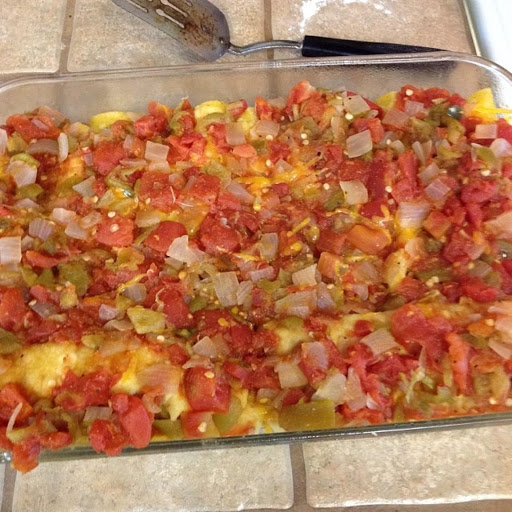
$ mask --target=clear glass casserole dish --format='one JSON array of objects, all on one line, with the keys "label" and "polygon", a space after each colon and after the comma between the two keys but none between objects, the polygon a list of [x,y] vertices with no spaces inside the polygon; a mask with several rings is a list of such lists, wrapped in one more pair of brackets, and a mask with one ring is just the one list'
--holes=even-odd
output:
[{"label": "clear glass casserole dish", "polygon": [[[512,75],[494,64],[473,56],[445,52],[418,55],[273,61],[237,64],[214,64],[109,72],[17,79],[0,86],[0,124],[12,113],[31,110],[43,104],[56,108],[74,120],[87,119],[95,113],[111,110],[139,111],[145,108],[149,101],[154,100],[166,104],[175,104],[185,96],[193,103],[214,99],[232,101],[241,98],[253,101],[256,96],[271,97],[283,96],[300,80],[308,80],[318,88],[353,90],[369,98],[375,98],[388,91],[396,90],[408,83],[424,88],[441,87],[466,96],[479,89],[491,87],[497,105],[504,107],[512,105]],[[387,433],[473,426],[508,422],[512,420],[512,413],[490,413],[483,415],[316,431],[292,432],[154,443],[137,453],[208,448],[236,445],[299,441],[359,435],[375,435]],[[77,447],[43,454],[42,460],[97,456],[91,448]],[[2,453],[0,459],[4,462],[11,460],[9,453]]]}]

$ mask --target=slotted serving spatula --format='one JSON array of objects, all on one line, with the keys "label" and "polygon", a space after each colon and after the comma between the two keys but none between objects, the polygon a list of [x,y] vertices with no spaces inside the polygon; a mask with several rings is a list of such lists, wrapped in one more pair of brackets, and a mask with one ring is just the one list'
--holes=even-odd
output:
[{"label": "slotted serving spatula", "polygon": [[231,43],[228,23],[225,16],[217,7],[206,0],[113,0],[114,3],[169,35],[186,46],[196,54],[208,61],[216,60],[227,52],[237,55],[243,55],[262,50],[287,48],[300,51],[304,57],[365,55],[382,54],[430,52],[440,50],[433,48],[387,43],[369,42],[311,36],[305,36],[303,41],[275,40],[255,43],[244,46],[237,46]]}]

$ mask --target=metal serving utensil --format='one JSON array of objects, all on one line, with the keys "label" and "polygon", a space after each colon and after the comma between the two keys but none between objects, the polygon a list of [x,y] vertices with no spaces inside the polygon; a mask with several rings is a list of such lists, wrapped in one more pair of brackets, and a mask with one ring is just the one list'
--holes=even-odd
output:
[{"label": "metal serving utensil", "polygon": [[207,0],[113,0],[114,3],[172,37],[185,45],[196,54],[208,61],[215,61],[227,52],[236,55],[244,55],[259,51],[275,49],[286,49],[299,50],[304,57],[365,55],[380,54],[413,53],[439,51],[439,49],[424,47],[389,43],[369,42],[313,36],[305,36],[303,41],[276,40],[254,43],[244,46],[238,46],[231,43],[228,23],[224,14],[214,5]]}]

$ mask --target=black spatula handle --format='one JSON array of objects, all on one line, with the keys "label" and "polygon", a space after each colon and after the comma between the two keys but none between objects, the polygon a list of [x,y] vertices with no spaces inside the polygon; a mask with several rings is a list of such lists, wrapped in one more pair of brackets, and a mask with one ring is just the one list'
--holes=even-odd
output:
[{"label": "black spatula handle", "polygon": [[303,56],[308,57],[343,56],[353,56],[383,54],[410,53],[441,51],[440,49],[435,48],[389,43],[369,42],[313,36],[305,36],[301,51]]}]

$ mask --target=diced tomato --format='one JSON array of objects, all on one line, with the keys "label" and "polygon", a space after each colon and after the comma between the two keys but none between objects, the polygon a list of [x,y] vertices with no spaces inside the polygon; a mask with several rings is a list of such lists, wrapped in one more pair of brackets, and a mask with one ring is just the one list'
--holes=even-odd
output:
[{"label": "diced tomato", "polygon": [[121,143],[106,141],[108,142],[102,142],[96,146],[96,148],[93,152],[93,166],[100,175],[107,175],[118,165],[120,161],[128,157],[128,154]]},{"label": "diced tomato", "polygon": [[468,219],[473,226],[478,229],[482,226],[484,218],[484,214],[480,205],[476,203],[467,203],[466,205],[467,215]]},{"label": "diced tomato", "polygon": [[181,136],[173,135],[169,136],[166,140],[171,147],[167,159],[172,165],[178,161],[186,161],[193,154],[197,156],[203,155],[207,142],[206,138],[202,135],[196,132],[186,132]]},{"label": "diced tomato", "polygon": [[99,406],[106,405],[110,396],[110,391],[111,387],[114,383],[114,378],[105,368],[79,377],[69,369],[62,384],[54,389],[53,394],[55,402],[65,410],[83,410],[89,406]]},{"label": "diced tomato", "polygon": [[280,389],[279,379],[272,366],[265,365],[261,365],[252,372],[245,387],[252,389]]},{"label": "diced tomato", "polygon": [[377,424],[385,422],[386,419],[383,412],[379,410],[364,408],[360,409],[356,411],[352,411],[347,404],[343,404],[341,408],[342,414],[347,421],[362,420],[367,422],[371,424]]},{"label": "diced tomato", "polygon": [[348,160],[344,160],[339,164],[338,178],[343,181],[358,180],[362,182],[366,185],[368,181],[371,174],[371,167],[368,163],[358,159],[350,159]]},{"label": "diced tomato", "polygon": [[210,205],[214,203],[216,200],[220,191],[220,179],[216,176],[203,174],[199,174],[187,193],[189,195],[198,199]]},{"label": "diced tomato", "polygon": [[305,398],[306,396],[303,390],[299,388],[292,388],[288,389],[282,401],[282,406],[284,407],[297,404],[300,400]]},{"label": "diced tomato", "polygon": [[98,453],[103,452],[109,456],[116,456],[120,454],[124,447],[128,446],[129,440],[127,433],[122,430],[120,426],[108,420],[95,419],[92,424],[89,433],[89,441],[93,449]]},{"label": "diced tomato", "polygon": [[361,224],[357,224],[347,233],[347,241],[351,243],[355,247],[365,253],[373,255],[379,254],[390,242],[390,238],[388,234],[382,230],[371,229]]},{"label": "diced tomato", "polygon": [[233,354],[234,355],[241,356],[249,354],[254,352],[253,337],[253,332],[248,325],[243,325],[237,324],[230,327],[230,348]]},{"label": "diced tomato", "polygon": [[32,139],[57,139],[61,131],[56,127],[48,116],[36,116],[30,117],[26,115],[12,115],[7,119],[6,124],[20,134],[23,139],[28,143],[30,143]]},{"label": "diced tomato", "polygon": [[498,127],[498,138],[502,138],[507,140],[511,145],[512,143],[512,125],[504,119],[503,118],[499,119],[498,119],[497,123]]},{"label": "diced tomato", "polygon": [[111,218],[105,216],[99,225],[95,236],[97,241],[106,245],[114,247],[127,247],[132,245],[134,238],[134,222],[130,219],[117,215]]},{"label": "diced tomato", "polygon": [[257,152],[255,148],[250,144],[242,144],[233,147],[232,153],[236,156],[243,158],[252,158],[257,156]]},{"label": "diced tomato", "polygon": [[7,422],[9,421],[15,409],[21,404],[21,409],[19,409],[16,419],[15,425],[19,425],[29,418],[33,414],[33,409],[26,397],[26,392],[20,383],[8,383],[0,390],[0,420]]},{"label": "diced tomato", "polygon": [[391,193],[394,199],[399,203],[409,200],[415,197],[418,193],[418,189],[416,185],[411,181],[407,179],[402,179],[393,184]]},{"label": "diced tomato", "polygon": [[230,376],[235,379],[239,380],[244,388],[247,388],[249,383],[252,372],[252,369],[243,366],[233,361],[225,361],[222,367],[224,371]]},{"label": "diced tomato", "polygon": [[134,128],[136,136],[142,139],[150,139],[158,135],[164,135],[168,127],[168,122],[165,116],[161,115],[156,117],[151,115],[145,115],[140,118],[134,122]]},{"label": "diced tomato", "polygon": [[23,296],[18,288],[6,288],[1,295],[0,304],[0,327],[7,330],[18,331],[23,327],[23,321],[25,316],[29,311],[28,307],[25,304]]},{"label": "diced tomato", "polygon": [[228,412],[229,408],[231,389],[224,377],[215,375],[214,371],[204,367],[196,366],[185,370],[184,383],[185,394],[190,406],[194,411],[199,412],[209,411],[219,413],[224,413]]},{"label": "diced tomato", "polygon": [[225,334],[227,333],[232,322],[232,317],[226,311],[220,310],[200,310],[194,315],[198,324],[199,332],[201,337],[206,336],[212,337],[218,334]]},{"label": "diced tomato", "polygon": [[408,356],[396,354],[389,355],[382,360],[368,366],[368,371],[378,376],[381,382],[390,387],[400,380],[400,374],[407,376],[418,367],[418,362],[415,358]]},{"label": "diced tomato", "polygon": [[182,413],[180,417],[182,427],[185,438],[202,438],[207,434],[208,428],[213,425],[212,417],[212,413],[206,412],[187,411]]},{"label": "diced tomato", "polygon": [[144,241],[144,245],[162,253],[166,253],[173,241],[177,238],[187,234],[185,227],[180,223],[172,221],[165,221],[160,223],[157,227]]},{"label": "diced tomato", "polygon": [[39,435],[39,440],[42,448],[50,450],[56,450],[61,449],[67,446],[70,446],[73,440],[71,435],[69,432],[65,432],[57,431],[59,432],[54,432],[42,434]]},{"label": "diced tomato", "polygon": [[448,217],[438,210],[432,210],[423,223],[423,228],[425,229],[437,239],[439,239],[444,236],[451,227],[451,223]]},{"label": "diced tomato", "polygon": [[464,185],[461,191],[461,198],[464,203],[485,203],[494,197],[498,189],[498,183],[495,181],[487,180],[476,178],[472,178],[468,184]]},{"label": "diced tomato", "polygon": [[464,236],[459,232],[455,232],[451,237],[450,241],[446,244],[442,251],[443,257],[447,260],[452,263],[457,262],[469,262],[471,258],[469,257],[468,252],[474,247],[474,243],[468,238]]},{"label": "diced tomato", "polygon": [[447,334],[445,338],[449,346],[449,353],[453,376],[454,383],[456,384],[461,393],[468,395],[472,393],[473,387],[469,362],[472,355],[472,349],[470,345],[458,335],[452,332]]},{"label": "diced tomato", "polygon": [[289,156],[291,152],[289,145],[275,140],[269,143],[269,158],[274,165],[277,161],[282,160],[286,161]]},{"label": "diced tomato", "polygon": [[287,106],[291,106],[295,104],[300,104],[310,98],[313,93],[316,89],[306,80],[302,80],[290,90],[287,100]]},{"label": "diced tomato", "polygon": [[399,169],[401,173],[402,177],[414,184],[416,184],[417,179],[418,167],[418,159],[416,155],[413,150],[407,150],[399,155],[397,160]]},{"label": "diced tomato", "polygon": [[359,338],[361,338],[373,332],[373,328],[371,323],[367,320],[357,320],[355,324],[354,325],[354,335],[358,337]]},{"label": "diced tomato", "polygon": [[440,284],[440,290],[443,295],[447,298],[449,302],[454,303],[458,302],[462,294],[462,290],[460,285],[458,282],[451,281],[445,282]]},{"label": "diced tomato", "polygon": [[246,111],[248,107],[247,103],[245,99],[242,99],[235,102],[228,104],[228,109],[231,115],[235,120]]},{"label": "diced tomato", "polygon": [[323,94],[319,91],[313,91],[311,95],[308,99],[304,101],[301,108],[301,112],[303,116],[313,118],[317,123],[321,123],[323,119],[323,116],[328,106],[328,104]]},{"label": "diced tomato", "polygon": [[41,451],[41,445],[37,436],[31,436],[14,445],[12,451],[12,464],[14,468],[22,473],[26,473],[35,468],[38,464],[38,458]]},{"label": "diced tomato", "polygon": [[52,268],[69,259],[69,256],[65,255],[54,255],[52,256],[31,250],[27,250],[24,255],[26,260],[31,266],[41,268]]},{"label": "diced tomato", "polygon": [[111,397],[113,411],[117,413],[119,422],[122,428],[126,433],[128,437],[130,446],[134,448],[143,448],[147,446],[151,440],[152,424],[152,416],[145,408],[141,399],[137,396],[133,396],[125,394],[116,394]]},{"label": "diced tomato", "polygon": [[206,251],[210,254],[217,254],[230,253],[234,252],[240,248],[240,237],[236,230],[216,222],[211,224],[208,230],[205,230],[201,225],[201,230],[200,239]]},{"label": "diced tomato", "polygon": [[278,108],[269,104],[267,101],[260,97],[256,97],[255,102],[255,106],[257,117],[261,120],[271,120],[279,122],[281,117],[281,109]]},{"label": "diced tomato", "polygon": [[384,217],[385,215],[382,207],[387,207],[386,203],[384,199],[378,199],[368,202],[361,206],[359,213],[363,216],[370,219],[373,217]]},{"label": "diced tomato", "polygon": [[341,258],[329,252],[322,252],[319,259],[317,268],[321,275],[329,279],[334,280],[338,274],[340,270],[342,262]]},{"label": "diced tomato", "polygon": [[163,310],[169,322],[179,329],[190,327],[194,325],[194,319],[188,306],[181,295],[177,290],[170,288],[164,288],[158,295],[158,300],[163,303]]},{"label": "diced tomato", "polygon": [[346,237],[346,235],[334,232],[330,229],[321,229],[319,237],[316,243],[316,247],[318,251],[323,252],[325,251],[333,253],[337,255],[341,255],[342,253]]},{"label": "diced tomato", "polygon": [[478,302],[490,302],[495,301],[499,294],[499,290],[488,285],[480,278],[476,277],[472,277],[465,279],[461,282],[462,290],[463,295],[467,296],[472,299]]},{"label": "diced tomato", "polygon": [[312,386],[316,386],[325,379],[329,368],[329,356],[325,345],[320,342],[306,342],[301,345],[301,359],[299,366]]},{"label": "diced tomato", "polygon": [[173,188],[170,183],[169,179],[170,175],[168,174],[156,171],[145,171],[140,181],[139,194],[140,201],[149,202],[152,207],[165,212],[171,212],[176,201],[176,196]]},{"label": "diced tomato", "polygon": [[168,358],[171,363],[176,365],[181,366],[187,362],[190,358],[188,352],[179,344],[175,343],[165,348],[168,355]]},{"label": "diced tomato", "polygon": [[368,119],[368,128],[370,131],[373,143],[377,143],[380,142],[384,136],[385,132],[381,120],[378,118]]},{"label": "diced tomato", "polygon": [[396,291],[397,294],[405,298],[408,302],[413,301],[418,299],[426,292],[427,288],[425,284],[419,280],[413,278],[407,275],[400,283]]},{"label": "diced tomato", "polygon": [[218,196],[216,204],[219,210],[226,210],[241,211],[242,207],[241,201],[234,195],[224,190],[221,190]]}]

